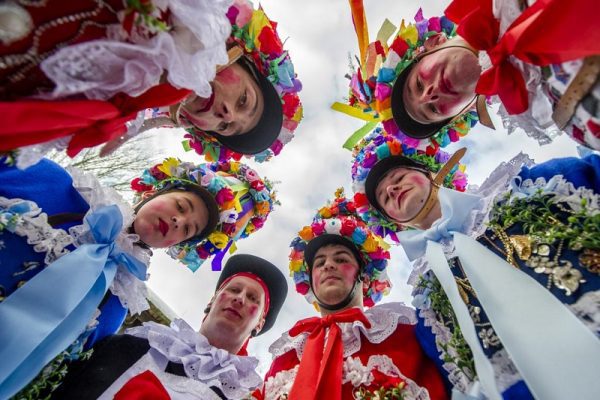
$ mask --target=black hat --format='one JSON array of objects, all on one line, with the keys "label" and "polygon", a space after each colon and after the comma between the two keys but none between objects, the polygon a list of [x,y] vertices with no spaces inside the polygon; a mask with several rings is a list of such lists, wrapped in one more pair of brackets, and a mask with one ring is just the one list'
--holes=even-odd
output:
[{"label": "black hat", "polygon": [[385,158],[379,161],[372,167],[367,176],[365,183],[365,193],[368,201],[373,207],[381,211],[381,208],[377,201],[376,190],[378,184],[390,170],[400,167],[407,167],[419,170],[426,174],[427,174],[431,171],[426,166],[407,157],[398,155]]},{"label": "black hat", "polygon": [[417,59],[407,66],[398,76],[393,86],[391,100],[391,105],[393,120],[403,133],[410,137],[418,139],[424,139],[432,136],[452,121],[452,118],[439,122],[428,124],[423,124],[413,119],[406,110],[403,97],[403,94],[406,81],[410,72],[418,61]]},{"label": "black hat", "polygon": [[219,288],[226,279],[236,274],[243,272],[248,272],[256,275],[263,280],[269,291],[270,303],[262,330],[258,333],[259,335],[269,330],[273,325],[284,303],[288,291],[286,279],[282,272],[276,266],[264,259],[256,256],[245,254],[238,254],[229,258],[222,271],[215,290]]},{"label": "black hat", "polygon": [[329,245],[341,245],[347,247],[353,254],[361,267],[362,267],[364,263],[362,257],[354,244],[349,240],[339,235],[326,233],[316,237],[310,240],[304,251],[304,259],[310,271],[312,268],[315,256],[318,250],[323,247]]},{"label": "black hat", "polygon": [[224,136],[214,132],[210,132],[221,144],[236,152],[243,154],[250,155],[259,153],[269,148],[275,141],[278,137],[282,129],[283,119],[283,107],[280,97],[275,88],[268,78],[259,72],[254,64],[243,56],[238,62],[255,78],[261,91],[263,96],[264,106],[262,114],[256,126],[244,134],[232,136]]}]

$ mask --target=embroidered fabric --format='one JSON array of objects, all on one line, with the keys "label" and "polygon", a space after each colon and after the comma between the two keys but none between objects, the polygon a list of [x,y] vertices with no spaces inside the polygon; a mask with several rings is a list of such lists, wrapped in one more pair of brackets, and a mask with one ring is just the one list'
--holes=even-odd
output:
[{"label": "embroidered fabric", "polygon": [[[134,211],[113,188],[104,187],[93,175],[85,173],[73,167],[66,168],[73,180],[73,187],[79,192],[91,208],[86,215],[90,214],[100,207],[110,205],[117,205],[123,216],[123,226],[125,230],[117,238],[116,243],[123,251],[130,254],[148,266],[150,260],[151,252],[135,244],[139,239],[138,235],[126,233],[126,229],[132,224],[135,217]],[[147,289],[145,283],[139,280],[128,271],[125,267],[119,266],[117,273],[111,287],[111,292],[117,296],[124,307],[130,308],[131,314],[140,313],[150,307],[146,299]],[[84,222],[83,224],[70,228],[69,232],[73,238],[76,246],[88,243],[96,243],[91,235],[88,224]]]},{"label": "embroidered fabric", "polygon": [[494,370],[496,384],[498,389],[501,393],[520,381],[523,380],[504,347],[502,349],[494,353],[490,360]]},{"label": "embroidered fabric", "polygon": [[209,386],[214,386],[220,389],[228,399],[242,399],[261,385],[262,380],[255,370],[259,360],[252,357],[246,357],[234,355],[224,350],[212,346],[204,336],[194,330],[183,320],[177,319],[172,323],[170,328],[153,322],[146,323],[140,327],[129,329],[126,333],[139,337],[147,339],[151,347],[160,353],[170,361],[183,364],[187,376],[204,383]]},{"label": "embroidered fabric", "polygon": [[[554,138],[562,133],[554,123],[552,119],[553,106],[550,100],[546,95],[544,90],[540,90],[545,84],[540,67],[525,63],[511,56],[510,62],[522,71],[529,97],[529,107],[526,112],[516,115],[509,115],[497,96],[493,96],[493,102],[500,103],[498,114],[509,134],[513,133],[518,128],[523,129],[528,136],[538,141],[540,145],[551,143]],[[518,0],[493,0],[493,13],[500,23],[500,35],[504,34],[508,28],[522,12]]]},{"label": "embroidered fabric", "polygon": [[359,358],[346,357],[343,366],[342,384],[350,382],[355,387],[364,386],[368,386],[375,380],[371,371],[376,370],[388,376],[399,378],[406,383],[402,393],[402,398],[406,400],[429,400],[429,395],[427,390],[419,386],[412,380],[403,375],[393,362],[393,360],[385,355],[372,355],[369,359],[365,367]]},{"label": "embroidered fabric", "polygon": [[52,92],[41,96],[42,98],[53,99],[81,93],[90,99],[106,100],[121,92],[134,96],[138,96],[158,83],[164,70],[168,73],[167,80],[176,87],[190,89],[196,92],[199,96],[208,97],[212,91],[210,83],[215,77],[217,65],[225,65],[228,59],[225,43],[232,29],[226,14],[233,0],[166,0],[153,4],[164,10],[168,9],[171,13],[171,30],[159,32],[149,39],[140,35],[126,38],[134,43],[124,43],[123,32],[119,25],[111,28],[108,39],[90,41],[64,48],[42,62],[40,66],[44,73],[57,85]]},{"label": "embroidered fabric", "polygon": [[[371,324],[371,329],[365,328],[362,323],[358,322],[348,323],[340,323],[342,337],[344,348],[344,357],[348,357],[360,350],[361,346],[361,335],[365,337],[370,343],[377,344],[382,342],[395,332],[399,324],[408,324],[412,325],[416,324],[416,317],[415,310],[401,303],[386,303],[372,307],[364,312]],[[286,332],[270,346],[269,351],[274,357],[280,356],[291,350],[295,350],[297,354],[298,359],[301,359],[308,334],[304,332],[293,338]]]},{"label": "embroidered fabric", "polygon": [[277,372],[275,376],[269,377],[265,383],[264,390],[264,400],[277,400],[286,396],[290,393],[298,371],[299,365],[296,365],[293,369]]},{"label": "embroidered fabric", "polygon": [[[16,199],[10,199],[0,196],[0,224],[4,222],[3,220],[16,216],[16,221],[13,232],[18,235],[26,238],[28,244],[33,246],[34,251],[41,253],[45,253],[44,263],[48,265],[70,251],[65,248],[73,243],[73,238],[61,229],[55,229],[48,223],[46,214],[32,201],[15,198]],[[29,210],[22,212],[12,212],[7,209],[18,205]]]},{"label": "embroidered fabric", "polygon": [[575,303],[570,305],[569,307],[574,314],[593,332],[600,337],[600,291],[595,291],[591,292],[588,292],[581,296]]}]

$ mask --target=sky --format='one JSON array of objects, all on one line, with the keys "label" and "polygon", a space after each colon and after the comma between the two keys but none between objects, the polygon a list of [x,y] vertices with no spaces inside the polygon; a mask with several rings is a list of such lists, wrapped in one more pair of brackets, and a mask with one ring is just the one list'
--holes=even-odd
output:
[{"label": "sky", "polygon": [[[349,60],[359,53],[347,0],[264,0],[260,3],[268,16],[278,23],[279,34],[289,52],[303,86],[300,96],[304,107],[304,118],[296,131],[294,140],[285,147],[279,156],[267,163],[259,164],[246,161],[262,175],[277,183],[276,188],[281,205],[274,210],[263,228],[237,244],[237,253],[249,253],[265,258],[276,265],[288,276],[289,244],[303,226],[310,223],[315,212],[330,199],[337,188],[344,187],[347,195],[352,195],[350,173],[351,153],[341,145],[354,131],[362,126],[362,122],[330,109],[332,102],[343,101],[348,91],[348,81],[344,76],[349,70]],[[559,136],[552,144],[541,147],[521,130],[509,135],[501,128],[501,122],[495,117],[496,131],[478,125],[461,141],[448,147],[449,152],[465,146],[469,150],[462,162],[466,164],[470,184],[480,184],[500,162],[507,161],[523,150],[539,163],[553,158],[576,155],[576,145],[565,135]],[[194,273],[172,259],[163,250],[156,250],[151,261],[149,287],[177,316],[184,319],[195,329],[199,329],[205,307],[214,292],[219,273],[211,271],[209,261]],[[428,0],[364,0],[370,37],[374,38],[386,17],[397,27],[403,18],[409,23],[421,6],[426,17],[439,16],[450,1]],[[260,359],[259,372],[263,376],[271,362],[268,346],[300,319],[316,315],[316,310],[295,291],[291,278],[288,282],[289,294],[275,326],[268,332],[250,341],[249,353]],[[393,248],[387,270],[393,285],[391,294],[382,301],[402,301],[410,305],[410,289],[406,283],[411,266],[400,248]],[[159,153],[189,161],[202,162],[196,154],[183,152],[180,143],[181,133],[161,128],[154,136]]]}]

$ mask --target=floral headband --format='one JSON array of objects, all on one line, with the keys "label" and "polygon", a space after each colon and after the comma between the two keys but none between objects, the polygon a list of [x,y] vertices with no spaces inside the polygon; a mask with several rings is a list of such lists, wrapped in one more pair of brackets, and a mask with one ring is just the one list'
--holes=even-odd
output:
[{"label": "floral headband", "polygon": [[262,179],[256,172],[245,164],[233,161],[229,162],[197,164],[182,162],[174,158],[168,158],[164,162],[144,171],[141,177],[135,178],[131,183],[132,189],[140,195],[148,190],[158,190],[179,184],[195,184],[204,188],[214,196],[219,210],[219,220],[215,230],[202,240],[189,240],[170,247],[167,252],[171,257],[182,262],[193,271],[197,270],[207,258],[215,256],[212,264],[213,270],[220,270],[222,260],[226,252],[233,253],[236,249],[235,242],[248,236],[263,226],[274,206],[277,202],[270,182]]},{"label": "floral headband", "polygon": [[295,239],[291,242],[290,265],[289,263],[290,274],[294,280],[297,292],[303,295],[309,303],[316,304],[316,299],[310,288],[310,271],[305,259],[305,248],[312,239],[325,234],[332,234],[339,235],[355,245],[364,262],[361,279],[369,285],[363,291],[365,307],[371,307],[389,293],[391,285],[386,272],[387,262],[390,258],[389,245],[379,236],[372,232],[356,214],[356,207],[354,201],[345,198],[342,188],[337,190],[334,201],[321,208],[314,217],[311,225],[302,228]]},{"label": "floral headband", "polygon": [[386,21],[378,36],[378,40],[368,44],[361,67],[352,73],[348,104],[335,103],[332,108],[367,121],[366,125],[357,131],[349,138],[344,147],[351,149],[365,134],[373,129],[381,122],[386,132],[396,137],[405,145],[422,150],[430,148],[436,149],[457,141],[468,133],[478,120],[477,111],[470,111],[455,119],[432,136],[425,139],[415,139],[404,134],[399,128],[392,117],[391,102],[393,84],[402,71],[412,63],[416,56],[424,52],[424,42],[434,34],[442,33],[449,37],[456,36],[456,26],[444,16],[427,19],[423,17],[421,8],[415,16],[415,23],[407,26],[403,22],[391,45],[387,46],[387,37],[381,33],[396,27]]},{"label": "floral headband", "polygon": [[[280,153],[284,145],[291,141],[294,136],[294,132],[303,116],[303,111],[298,94],[302,87],[301,82],[297,79],[292,62],[287,51],[283,49],[283,44],[277,33],[277,23],[270,20],[261,8],[255,10],[250,2],[246,0],[236,0],[229,10],[227,15],[232,25],[232,33],[228,41],[241,47],[245,55],[251,59],[257,68],[274,86],[281,100],[283,115],[283,124],[278,137],[270,148],[253,156],[256,162],[264,162]],[[242,155],[220,144],[215,137],[197,128],[188,128],[187,141],[183,144],[186,150],[194,149],[198,154],[204,155],[208,161],[226,161],[230,159],[239,160]]]},{"label": "floral headband", "polygon": [[[359,216],[375,233],[383,237],[389,236],[393,241],[398,242],[395,233],[403,229],[390,220],[368,202],[366,193],[365,184],[370,171],[378,162],[388,157],[401,155],[424,166],[433,173],[438,172],[449,159],[451,155],[439,149],[435,150],[429,148],[425,151],[419,150],[403,143],[396,138],[383,132],[380,127],[364,138],[353,150],[352,176],[354,193],[354,202]],[[448,188],[459,191],[465,191],[467,184],[466,167],[462,164],[457,164],[446,177],[443,185]]]}]

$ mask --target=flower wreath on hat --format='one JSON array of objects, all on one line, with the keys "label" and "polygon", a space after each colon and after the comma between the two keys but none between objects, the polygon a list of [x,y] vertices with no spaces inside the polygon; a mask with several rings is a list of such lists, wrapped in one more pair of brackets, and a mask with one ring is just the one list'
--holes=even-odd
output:
[{"label": "flower wreath on hat", "polygon": [[[450,154],[438,148],[437,150],[430,147],[423,151],[407,145],[403,143],[393,136],[386,133],[379,127],[360,142],[353,150],[353,159],[351,172],[352,176],[354,195],[354,201],[357,213],[364,222],[377,234],[385,238],[389,236],[394,242],[398,242],[395,232],[404,230],[394,222],[389,220],[378,210],[370,204],[366,196],[365,185],[368,175],[375,164],[387,157],[401,155],[421,164],[434,173],[438,172],[450,158]],[[467,182],[467,177],[465,173],[466,166],[462,164],[457,164],[444,179],[443,186],[462,192],[466,190]]]},{"label": "flower wreath on hat", "polygon": [[355,245],[364,262],[361,280],[369,285],[363,290],[364,300],[364,305],[369,308],[381,300],[383,296],[388,294],[391,287],[386,271],[387,263],[390,258],[389,245],[379,236],[372,232],[356,214],[356,207],[353,201],[345,197],[342,189],[337,190],[334,201],[318,210],[311,224],[302,228],[295,239],[291,242],[290,265],[289,263],[290,274],[293,278],[297,292],[305,296],[307,301],[316,306],[317,301],[310,287],[310,274],[308,266],[304,259],[304,250],[312,239],[324,234],[336,234],[346,239]]},{"label": "flower wreath on hat", "polygon": [[[236,0],[229,10],[227,15],[232,25],[232,32],[228,42],[237,45],[243,50],[244,55],[250,58],[260,72],[274,85],[282,103],[283,119],[282,127],[278,137],[270,148],[253,156],[256,162],[263,162],[280,153],[284,145],[291,141],[294,136],[294,132],[303,116],[303,111],[298,94],[302,87],[301,82],[297,79],[292,62],[287,51],[283,49],[283,44],[277,33],[277,23],[269,19],[261,8],[255,10],[250,2],[246,0]],[[204,155],[208,161],[226,161],[230,159],[238,160],[243,156],[220,144],[215,137],[195,127],[187,129],[187,141],[183,143],[186,150],[194,149],[198,154]]]},{"label": "flower wreath on hat", "polygon": [[396,137],[408,146],[422,150],[433,148],[444,147],[466,135],[479,119],[476,111],[469,111],[458,117],[432,136],[425,139],[418,139],[407,136],[399,128],[392,117],[391,101],[393,84],[404,69],[411,64],[415,57],[424,51],[424,42],[434,34],[443,33],[449,38],[456,36],[456,26],[444,16],[425,19],[420,8],[415,17],[415,23],[406,26],[403,21],[391,45],[388,48],[387,39],[394,27],[387,19],[380,31],[377,40],[369,44],[364,53],[364,60],[357,70],[352,72],[348,104],[335,103],[332,108],[367,121],[366,125],[357,131],[349,138],[344,147],[350,149],[368,132],[381,121],[386,132]]},{"label": "flower wreath on hat", "polygon": [[159,190],[176,184],[197,184],[209,191],[214,197],[219,209],[219,220],[215,230],[202,240],[188,240],[170,247],[167,252],[173,258],[181,262],[193,271],[197,270],[207,258],[215,256],[212,263],[213,270],[220,270],[222,260],[226,252],[233,253],[236,249],[235,242],[248,236],[263,226],[277,201],[270,181],[261,179],[257,172],[244,164],[234,161],[229,162],[196,164],[187,162],[182,162],[174,158],[168,158],[163,162],[145,170],[142,175],[131,182],[132,189],[139,195],[150,190]]}]

